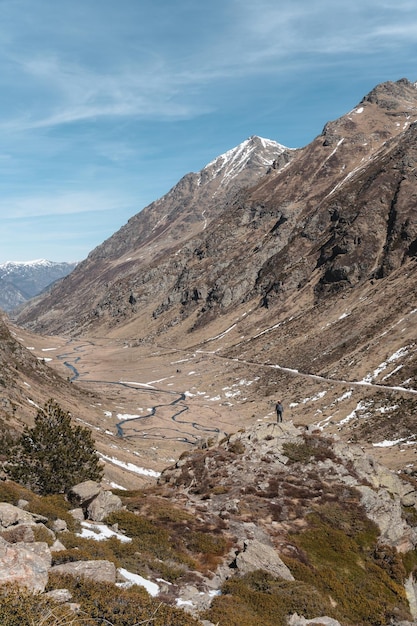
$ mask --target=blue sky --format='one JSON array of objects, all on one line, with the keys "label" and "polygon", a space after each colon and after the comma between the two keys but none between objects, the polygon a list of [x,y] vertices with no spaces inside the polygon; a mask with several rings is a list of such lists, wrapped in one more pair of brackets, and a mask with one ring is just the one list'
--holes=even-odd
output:
[{"label": "blue sky", "polygon": [[256,134],[292,147],[304,146],[320,133],[325,123],[351,110],[377,83],[404,77],[417,81],[417,14],[415,0],[351,0],[343,3],[327,0],[117,0],[0,0],[0,262],[44,258],[57,261],[80,260],[145,206],[166,193],[185,173],[199,170],[212,159]]}]

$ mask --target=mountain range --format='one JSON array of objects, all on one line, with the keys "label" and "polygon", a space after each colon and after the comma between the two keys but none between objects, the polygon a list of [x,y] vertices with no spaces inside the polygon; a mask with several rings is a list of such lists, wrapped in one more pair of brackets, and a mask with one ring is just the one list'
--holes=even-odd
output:
[{"label": "mountain range", "polygon": [[[168,498],[198,518],[210,520],[210,530],[231,544],[237,556],[266,545],[283,558],[297,581],[314,585],[320,577],[318,610],[326,610],[328,615],[313,623],[293,616],[293,624],[389,624],[417,618],[417,602],[410,553],[415,559],[417,494],[416,425],[417,376],[415,319],[417,314],[417,84],[403,79],[378,85],[345,115],[328,123],[309,145],[294,150],[255,135],[216,159],[199,172],[187,174],[167,194],[142,210],[62,279],[24,305],[13,319],[1,323],[2,403],[0,414],[2,427],[20,430],[42,398],[54,397],[93,430],[108,487],[151,488],[143,502],[138,495],[135,504],[143,512],[152,497]],[[343,542],[342,533],[355,541],[355,563],[374,574],[377,566],[389,573],[390,599],[355,618],[354,608],[342,606],[343,591],[324,593],[329,581],[323,573],[331,560],[311,547],[316,541]],[[226,598],[215,602],[207,619],[230,625],[241,610],[251,625],[247,605]],[[217,592],[235,566],[216,563],[213,587]],[[277,436],[274,407],[278,399],[284,404],[284,424]],[[187,591],[195,596],[210,585],[206,579]],[[395,513],[377,509],[380,502],[395,503]],[[248,582],[258,592],[263,583],[271,594],[270,582]],[[226,583],[222,593],[240,593]],[[395,539],[389,535],[392,528],[403,529]],[[378,539],[366,520],[378,526]]]},{"label": "mountain range", "polygon": [[76,267],[77,263],[57,262],[53,262],[43,259],[26,262],[8,262],[0,264],[0,308],[7,312],[10,312],[30,299],[37,295],[54,282],[67,275]]}]

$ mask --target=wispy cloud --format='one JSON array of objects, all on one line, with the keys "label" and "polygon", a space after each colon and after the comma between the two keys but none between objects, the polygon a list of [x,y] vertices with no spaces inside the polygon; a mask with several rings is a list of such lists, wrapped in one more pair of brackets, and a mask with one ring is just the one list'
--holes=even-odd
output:
[{"label": "wispy cloud", "polygon": [[119,193],[115,194],[111,194],[104,192],[79,192],[50,193],[43,195],[34,195],[4,199],[0,198],[0,214],[7,216],[4,221],[29,217],[31,218],[52,215],[54,216],[107,211],[111,210],[115,211],[128,208],[134,206],[134,199],[130,197],[124,197]]},{"label": "wispy cloud", "polygon": [[[11,130],[51,127],[105,117],[181,120],[209,113],[214,105],[199,95],[200,91],[228,79],[288,71],[301,65],[314,67],[318,63],[346,62],[346,55],[372,55],[399,42],[417,37],[417,20],[411,2],[385,3],[385,13],[381,14],[381,3],[376,0],[366,0],[340,4],[331,0],[299,1],[260,0],[256,3],[234,0],[207,5],[198,12],[183,4],[169,13],[172,24],[164,23],[158,10],[141,15],[137,4],[131,4],[123,17],[108,1],[103,4],[108,18],[89,33],[91,40],[88,46],[85,28],[76,29],[76,11],[71,14],[68,3],[63,2],[65,26],[58,24],[59,15],[48,0],[44,0],[44,10],[38,17],[28,8],[31,19],[21,22],[18,13],[8,15],[11,33],[4,42],[5,52],[0,58],[0,67],[7,75],[7,86],[23,97],[26,105],[3,107],[1,128]],[[35,26],[55,41],[52,47],[33,40]],[[98,8],[89,0],[82,16],[89,25]],[[137,24],[141,40],[135,41],[129,31],[130,19],[146,18]],[[20,46],[25,29],[29,30],[28,43]],[[187,10],[195,22],[183,23]],[[56,28],[62,36],[59,41]],[[49,6],[51,14],[46,15]]]}]

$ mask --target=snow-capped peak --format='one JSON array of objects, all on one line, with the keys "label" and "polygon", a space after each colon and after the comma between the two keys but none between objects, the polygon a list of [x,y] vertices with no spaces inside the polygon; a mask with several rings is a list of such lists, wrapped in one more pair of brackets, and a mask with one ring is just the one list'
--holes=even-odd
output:
[{"label": "snow-capped peak", "polygon": [[266,168],[272,164],[274,160],[288,148],[274,141],[256,136],[252,136],[247,139],[236,147],[220,155],[203,168],[201,174],[209,175],[212,180],[220,175],[226,180],[234,177],[241,172],[251,159],[256,159],[259,165],[264,165]]},{"label": "snow-capped peak", "polygon": [[0,269],[5,269],[9,267],[23,267],[21,266],[34,267],[41,266],[45,267],[49,267],[55,264],[55,263],[45,259],[35,259],[37,260],[23,261],[7,261],[0,264]]}]

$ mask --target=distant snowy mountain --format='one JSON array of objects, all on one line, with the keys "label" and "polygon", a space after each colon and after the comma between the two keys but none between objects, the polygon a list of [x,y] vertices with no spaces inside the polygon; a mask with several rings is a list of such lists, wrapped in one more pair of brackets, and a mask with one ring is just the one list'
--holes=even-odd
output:
[{"label": "distant snowy mountain", "polygon": [[9,312],[40,293],[47,287],[53,283],[69,274],[75,267],[78,263],[54,262],[42,259],[25,262],[12,262],[10,261],[0,264],[0,308]]}]

